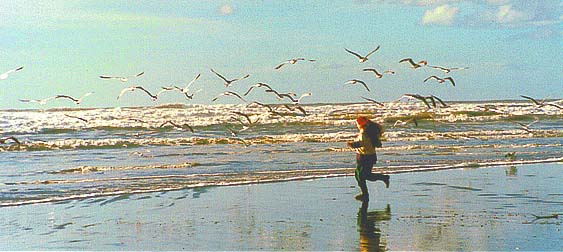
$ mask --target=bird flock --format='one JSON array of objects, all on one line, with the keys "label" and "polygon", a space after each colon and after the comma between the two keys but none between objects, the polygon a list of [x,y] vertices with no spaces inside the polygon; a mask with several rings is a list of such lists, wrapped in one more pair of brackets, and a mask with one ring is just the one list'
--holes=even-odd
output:
[{"label": "bird flock", "polygon": [[[248,107],[260,107],[265,109],[265,113],[272,116],[282,117],[289,112],[304,116],[309,115],[301,104],[305,97],[312,96],[311,91],[299,95],[294,92],[284,92],[274,89],[271,85],[260,81],[249,86],[243,95],[229,89],[236,83],[241,82],[250,78],[251,74],[242,74],[238,77],[228,77],[211,67],[209,71],[222,82],[226,90],[216,95],[211,99],[212,103],[227,97],[232,97],[246,103]],[[204,89],[193,90],[193,86],[202,75],[198,73],[192,80],[182,87],[176,85],[170,86],[163,86],[155,93],[140,85],[132,85],[123,88],[116,97],[118,101],[126,94],[132,92],[141,92],[147,96],[153,101],[157,101],[160,95],[167,92],[177,92],[183,95],[186,100],[192,100],[195,95]],[[448,74],[457,71],[469,69],[469,67],[447,67],[429,64],[427,60],[414,60],[410,58],[404,58],[397,61],[400,66],[404,64],[415,71],[421,68],[430,68]],[[417,100],[423,103],[428,109],[445,107],[449,107],[442,99],[434,95],[425,96],[417,94],[405,93],[398,99]],[[89,92],[77,98],[66,94],[60,94],[40,99],[19,99],[20,102],[28,103],[47,104],[50,100],[65,99],[78,105],[87,97],[95,93]],[[235,136],[239,132],[250,128],[255,121],[251,120],[251,115],[240,112],[233,112],[231,119],[238,122],[242,127],[238,132],[225,125],[231,135]],[[273,95],[283,104],[268,104],[258,101],[247,101],[248,95],[258,90],[262,90],[264,94]],[[285,67],[295,65],[300,62],[305,63],[316,63],[318,60],[301,57],[297,57],[281,62],[272,68],[276,71],[280,71]],[[142,78],[145,73],[144,71],[137,74],[121,76],[98,75],[100,79],[111,81],[116,80],[125,84],[137,78]],[[363,55],[347,48],[343,50],[353,56],[363,65],[380,50],[379,44],[376,48]],[[441,84],[448,82],[453,87],[457,86],[452,76],[440,76],[433,74],[421,81],[425,83],[431,81]],[[380,79],[387,75],[396,75],[395,71],[390,69],[379,71],[373,67],[364,67],[361,72],[372,73],[374,78]],[[563,110],[562,106],[542,100],[538,100],[529,96],[521,95],[521,97],[534,103],[537,107],[552,106]],[[368,92],[372,92],[365,80],[354,78],[344,82],[345,85],[359,86]],[[162,127],[171,126],[178,129],[186,129],[194,132],[194,128],[186,124],[179,124],[172,121],[167,121],[159,126]],[[0,80],[7,79],[9,75],[22,70],[23,66],[8,71],[0,75]],[[366,101],[381,107],[387,106],[384,103],[368,97],[360,96]],[[12,137],[0,139],[0,144],[9,141],[20,142]],[[87,123],[88,119],[68,115],[64,115]],[[406,122],[398,121],[393,125],[404,124]],[[406,121],[417,124],[416,119]]]}]

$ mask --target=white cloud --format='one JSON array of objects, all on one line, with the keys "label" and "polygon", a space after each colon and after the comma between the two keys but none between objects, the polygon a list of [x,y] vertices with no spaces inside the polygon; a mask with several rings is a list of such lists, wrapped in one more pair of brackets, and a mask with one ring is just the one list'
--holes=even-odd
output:
[{"label": "white cloud", "polygon": [[219,12],[223,15],[229,15],[233,13],[233,7],[231,5],[225,4],[223,5],[219,8]]},{"label": "white cloud", "polygon": [[414,3],[418,6],[427,6],[440,5],[444,5],[450,3],[455,3],[460,1],[458,0],[419,0]]},{"label": "white cloud", "polygon": [[421,22],[423,24],[434,24],[449,25],[452,23],[454,16],[458,13],[459,9],[460,8],[454,7],[450,7],[448,4],[439,6],[432,10],[427,10],[424,15]]},{"label": "white cloud", "polygon": [[528,14],[522,11],[517,10],[513,8],[512,9],[512,5],[500,5],[497,12],[495,18],[498,23],[507,24],[518,23],[530,20],[532,17]]}]

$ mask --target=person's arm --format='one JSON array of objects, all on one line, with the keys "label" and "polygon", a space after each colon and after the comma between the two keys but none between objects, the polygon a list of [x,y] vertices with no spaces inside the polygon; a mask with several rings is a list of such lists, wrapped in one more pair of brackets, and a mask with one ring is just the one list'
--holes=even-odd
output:
[{"label": "person's arm", "polygon": [[347,145],[352,148],[359,148],[365,146],[364,143],[364,142],[366,139],[366,138],[362,133],[359,137],[358,141],[356,141],[348,142]]}]

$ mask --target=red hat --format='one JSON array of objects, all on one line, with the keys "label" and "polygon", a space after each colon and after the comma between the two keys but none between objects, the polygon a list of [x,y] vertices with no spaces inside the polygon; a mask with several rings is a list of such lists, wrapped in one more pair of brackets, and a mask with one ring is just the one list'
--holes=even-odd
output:
[{"label": "red hat", "polygon": [[361,127],[362,127],[366,124],[368,123],[369,119],[367,117],[363,116],[358,116],[356,119],[356,123]]}]

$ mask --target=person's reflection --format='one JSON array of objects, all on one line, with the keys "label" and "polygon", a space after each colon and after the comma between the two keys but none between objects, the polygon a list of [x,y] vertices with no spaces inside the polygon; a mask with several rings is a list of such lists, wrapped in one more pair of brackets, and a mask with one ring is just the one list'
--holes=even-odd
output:
[{"label": "person's reflection", "polygon": [[357,223],[360,236],[360,251],[385,251],[385,243],[381,241],[381,233],[380,229],[376,227],[376,223],[385,220],[390,220],[391,212],[389,204],[387,206],[384,210],[376,210],[368,212],[369,201],[363,201],[361,207],[358,212]]},{"label": "person's reflection", "polygon": [[518,172],[517,168],[514,166],[510,166],[509,168],[505,170],[506,176],[517,176],[517,172]]}]

